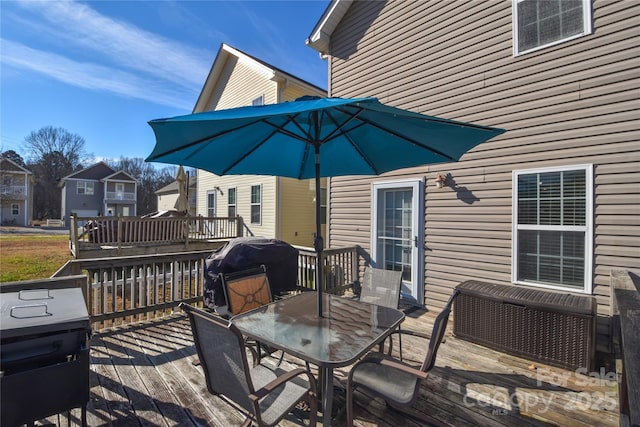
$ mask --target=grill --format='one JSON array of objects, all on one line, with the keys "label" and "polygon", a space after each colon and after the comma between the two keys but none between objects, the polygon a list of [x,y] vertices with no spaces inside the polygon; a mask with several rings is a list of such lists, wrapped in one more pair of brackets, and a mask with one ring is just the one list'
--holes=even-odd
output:
[{"label": "grill", "polygon": [[592,296],[547,291],[508,285],[498,285],[475,281],[467,281],[456,286],[461,291],[454,303],[454,334],[458,337],[508,353],[560,367],[574,370],[580,368],[592,369],[594,362],[596,301]]},{"label": "grill", "polygon": [[74,289],[30,290],[0,294],[0,398],[1,406],[0,419],[2,427],[12,427],[31,422],[78,407],[82,407],[82,425],[86,427],[86,404],[89,399],[89,346],[90,322],[81,288]]}]

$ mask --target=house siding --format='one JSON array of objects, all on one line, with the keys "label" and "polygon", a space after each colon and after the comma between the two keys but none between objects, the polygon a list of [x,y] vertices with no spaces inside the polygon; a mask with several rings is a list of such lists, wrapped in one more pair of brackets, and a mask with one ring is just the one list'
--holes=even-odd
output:
[{"label": "house siding", "polygon": [[230,55],[225,62],[223,70],[221,73],[219,83],[214,90],[210,100],[207,104],[205,110],[218,110],[252,105],[252,101],[261,96],[264,96],[264,104],[272,104],[277,102],[277,84],[266,77],[266,73],[261,70],[259,66],[251,66],[243,61],[234,56]]},{"label": "house siding", "polygon": [[[276,225],[276,178],[267,176],[243,175],[217,176],[206,171],[198,170],[198,184],[197,211],[199,215],[207,216],[207,193],[218,186],[223,194],[216,190],[216,217],[227,217],[228,211],[228,188],[236,187],[236,213],[243,218],[247,230],[244,230],[244,235],[251,235],[269,237],[275,237],[279,234]],[[250,206],[251,186],[262,184],[262,207],[260,224],[251,224]]]},{"label": "house siding", "polygon": [[[507,129],[506,133],[467,152],[458,163],[430,165],[384,176],[425,177],[425,303],[428,308],[441,309],[454,286],[467,279],[511,284],[512,171],[540,167],[594,164],[594,274],[593,291],[598,303],[599,348],[606,340],[610,310],[610,269],[625,268],[640,275],[640,117],[639,113],[640,87],[640,35],[637,24],[640,13],[640,1],[593,1],[593,34],[517,57],[512,56],[511,1],[464,2],[444,0],[412,2],[354,2],[332,35],[329,65],[332,96],[349,97],[374,96],[391,105],[423,113]],[[369,252],[371,243],[371,183],[382,178],[348,178],[331,178],[329,244],[333,247],[359,244]],[[450,173],[452,186],[436,190],[433,180],[438,173]]]},{"label": "house siding", "polygon": [[[2,187],[0,193],[0,224],[7,225],[27,226],[31,225],[33,212],[33,180],[31,172],[7,159],[2,158],[0,161],[0,186]],[[13,207],[14,203],[18,205],[18,214],[14,216]]]},{"label": "house siding", "polygon": [[281,206],[287,206],[287,209],[283,209],[280,213],[280,219],[281,239],[295,245],[313,247],[314,236],[316,232],[315,217],[315,185],[314,180],[300,180],[289,178],[282,178],[280,181]]}]

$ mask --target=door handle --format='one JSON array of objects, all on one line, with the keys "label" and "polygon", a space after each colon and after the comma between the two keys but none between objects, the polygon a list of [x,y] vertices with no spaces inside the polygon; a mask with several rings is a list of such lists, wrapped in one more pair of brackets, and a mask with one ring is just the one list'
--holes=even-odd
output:
[{"label": "door handle", "polygon": [[418,245],[418,237],[416,236],[414,236],[414,245],[417,249]]}]

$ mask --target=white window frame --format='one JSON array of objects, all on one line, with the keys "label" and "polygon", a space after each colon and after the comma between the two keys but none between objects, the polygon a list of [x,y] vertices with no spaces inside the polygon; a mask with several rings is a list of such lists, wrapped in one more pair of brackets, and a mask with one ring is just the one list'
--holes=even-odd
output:
[{"label": "white window frame", "polygon": [[[238,195],[237,191],[237,187],[229,187],[227,190],[227,214],[229,218],[233,218],[237,217],[238,213],[237,208],[237,199]],[[234,204],[229,201],[231,195],[233,191],[234,197]],[[235,213],[234,215],[230,215],[230,208],[233,207]]]},{"label": "white window frame", "polygon": [[260,95],[260,96],[252,100],[252,106],[260,106],[264,105],[264,95]]},{"label": "white window frame", "polygon": [[[95,183],[91,181],[78,181],[77,184],[77,194],[86,195],[94,195],[95,193]],[[90,188],[90,191],[87,191],[88,188]]]},{"label": "white window frame", "polygon": [[11,206],[11,213],[13,216],[17,216],[20,215],[20,205],[16,203],[13,203]]},{"label": "white window frame", "polygon": [[[593,194],[593,164],[581,164],[561,167],[553,167],[518,170],[512,171],[512,273],[512,282],[516,284],[546,288],[576,293],[592,294],[593,286],[593,259],[594,255],[593,240],[593,229],[594,225],[593,210],[594,199]],[[567,171],[574,171],[576,170],[585,170],[585,195],[586,199],[585,214],[585,226],[540,225],[518,225],[518,175]],[[518,249],[519,245],[518,230],[575,231],[581,231],[585,233],[584,240],[584,289],[559,285],[555,286],[544,283],[518,280]]]},{"label": "white window frame", "polygon": [[[258,225],[262,225],[262,208],[263,192],[263,188],[262,184],[253,184],[250,188],[250,195],[249,199],[250,203],[250,214],[249,212],[250,220],[250,224]],[[260,198],[259,202],[253,202],[253,188],[258,187],[260,191]],[[257,206],[259,210],[259,221],[254,223],[253,216],[253,206]]]},{"label": "white window frame", "polygon": [[592,15],[592,0],[582,0],[583,6],[583,31],[584,32],[561,39],[523,51],[518,51],[518,10],[517,12],[518,4],[528,0],[512,0],[512,29],[513,51],[513,55],[514,57],[533,52],[575,39],[581,37],[592,34],[593,30]]},{"label": "white window frame", "polygon": [[[208,190],[206,194],[206,207],[207,217],[215,217],[216,215],[217,201],[216,189],[212,190]],[[210,206],[210,196],[212,196],[213,200],[213,207]]]}]

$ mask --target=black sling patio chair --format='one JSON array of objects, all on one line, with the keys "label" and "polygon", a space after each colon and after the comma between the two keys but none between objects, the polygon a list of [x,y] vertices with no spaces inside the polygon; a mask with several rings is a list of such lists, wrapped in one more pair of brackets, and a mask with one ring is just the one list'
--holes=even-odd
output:
[{"label": "black sling patio chair", "polygon": [[309,426],[315,426],[317,415],[317,401],[316,380],[307,369],[298,368],[288,371],[278,368],[271,368],[259,363],[257,357],[254,353],[254,363],[250,364],[247,357],[247,349],[253,353],[253,348],[245,346],[241,332],[225,319],[183,303],[179,306],[188,314],[199,360],[204,372],[208,391],[224,399],[233,406],[242,410],[247,417],[242,426],[249,426],[253,421],[259,426],[274,426],[297,406],[299,401],[306,401],[309,406]]},{"label": "black sling patio chair", "polygon": [[361,387],[375,396],[381,397],[389,406],[429,425],[443,425],[441,422],[413,408],[419,394],[420,383],[427,378],[430,370],[434,367],[437,353],[445,333],[453,302],[459,291],[455,289],[442,312],[438,314],[434,322],[432,333],[430,337],[426,356],[420,368],[416,368],[400,361],[389,355],[381,353],[371,353],[353,366],[348,376],[347,385],[347,427],[353,427],[353,395],[355,387]]}]

